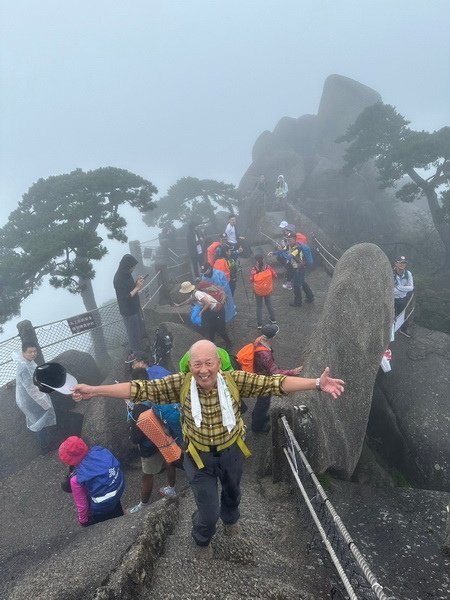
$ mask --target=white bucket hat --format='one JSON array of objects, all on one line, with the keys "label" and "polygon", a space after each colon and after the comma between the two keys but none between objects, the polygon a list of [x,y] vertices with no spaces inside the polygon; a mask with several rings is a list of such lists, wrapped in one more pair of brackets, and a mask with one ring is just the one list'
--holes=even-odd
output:
[{"label": "white bucket hat", "polygon": [[193,292],[195,290],[195,286],[190,282],[189,281],[185,281],[184,283],[183,281],[179,290],[179,293],[185,294]]}]

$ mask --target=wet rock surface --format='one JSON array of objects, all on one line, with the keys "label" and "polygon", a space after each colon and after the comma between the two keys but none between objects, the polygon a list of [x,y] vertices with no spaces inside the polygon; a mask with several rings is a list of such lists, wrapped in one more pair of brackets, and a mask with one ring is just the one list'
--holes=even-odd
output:
[{"label": "wet rock surface", "polygon": [[416,326],[413,330],[413,337],[408,339],[399,334],[391,345],[393,355],[391,372],[384,374],[380,372],[377,378],[371,414],[369,433],[377,450],[397,466],[413,486],[450,491],[450,444],[443,442],[450,439],[449,399],[450,381],[450,335],[440,332],[432,331]]}]

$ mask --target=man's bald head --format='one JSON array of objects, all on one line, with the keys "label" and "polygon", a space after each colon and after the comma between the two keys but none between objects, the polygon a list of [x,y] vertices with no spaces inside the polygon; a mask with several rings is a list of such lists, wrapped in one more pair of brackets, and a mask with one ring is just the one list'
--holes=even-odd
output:
[{"label": "man's bald head", "polygon": [[215,344],[208,340],[200,340],[192,345],[189,351],[189,362],[190,370],[198,385],[204,389],[209,391],[215,387],[217,382],[217,374],[220,368],[220,360],[217,348]]},{"label": "man's bald head", "polygon": [[203,339],[196,342],[189,348],[189,354],[190,360],[194,354],[195,355],[199,353],[209,353],[213,356],[218,356],[218,352],[217,347],[214,343],[208,340]]}]

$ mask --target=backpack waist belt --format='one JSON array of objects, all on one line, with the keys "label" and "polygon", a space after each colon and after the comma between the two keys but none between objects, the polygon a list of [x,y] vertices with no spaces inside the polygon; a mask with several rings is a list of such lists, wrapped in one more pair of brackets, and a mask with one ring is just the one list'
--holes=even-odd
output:
[{"label": "backpack waist belt", "polygon": [[196,465],[200,469],[204,468],[204,464],[198,452],[199,449],[202,452],[220,452],[230,447],[235,443],[236,443],[246,458],[251,456],[251,452],[245,443],[240,432],[238,432],[228,441],[223,444],[215,446],[207,446],[193,440],[188,440],[188,443],[186,451],[190,454]]}]

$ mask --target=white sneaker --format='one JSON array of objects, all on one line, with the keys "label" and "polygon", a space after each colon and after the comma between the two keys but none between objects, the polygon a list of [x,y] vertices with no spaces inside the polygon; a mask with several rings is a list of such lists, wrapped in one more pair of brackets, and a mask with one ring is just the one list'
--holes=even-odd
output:
[{"label": "white sneaker", "polygon": [[166,486],[161,488],[160,488],[158,492],[160,496],[168,498],[174,498],[177,496],[175,488],[170,486]]},{"label": "white sneaker", "polygon": [[148,503],[144,503],[140,502],[138,504],[131,508],[130,508],[128,512],[131,514],[134,514],[138,512],[147,507],[148,507]]}]

